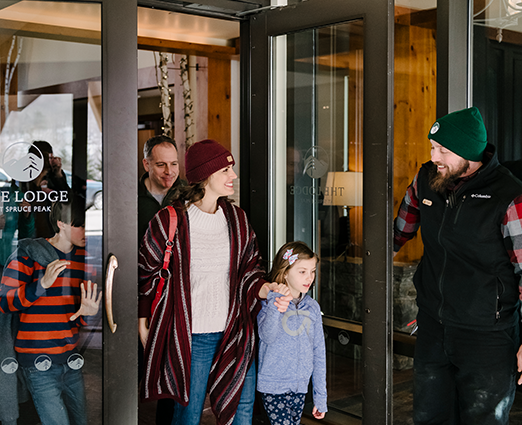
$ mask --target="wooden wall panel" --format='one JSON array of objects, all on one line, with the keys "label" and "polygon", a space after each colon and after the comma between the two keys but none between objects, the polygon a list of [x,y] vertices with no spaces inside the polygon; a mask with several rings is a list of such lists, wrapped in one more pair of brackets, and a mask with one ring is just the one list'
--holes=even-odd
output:
[{"label": "wooden wall panel", "polygon": [[[363,63],[364,53],[361,48],[356,48],[356,42],[354,48],[350,50],[349,57],[349,89],[348,100],[349,104],[348,109],[355,112],[349,115],[348,131],[349,147],[349,171],[363,172],[363,98],[364,94],[363,85]],[[357,257],[362,257],[363,237],[363,215],[362,206],[349,208],[351,237],[354,245],[349,250],[350,255]]]},{"label": "wooden wall panel", "polygon": [[[435,30],[415,26],[395,24],[395,70],[394,159],[394,209],[396,213],[406,190],[421,165],[430,159],[430,150],[431,146],[427,137],[430,127],[436,119],[436,37]],[[421,259],[423,249],[420,234],[413,240],[408,242],[401,250],[395,259],[396,261],[411,262]]]},{"label": "wooden wall panel", "polygon": [[148,139],[156,135],[155,130],[151,129],[139,129],[138,132],[138,176],[141,177],[145,172],[143,165],[143,157],[144,159],[143,151],[144,145]]},{"label": "wooden wall panel", "polygon": [[208,79],[208,57],[198,57],[199,70],[196,73],[196,79],[197,93],[194,98],[196,114],[195,127],[195,141],[200,141],[208,138]]},{"label": "wooden wall panel", "polygon": [[224,59],[208,58],[208,137],[219,142],[231,151],[231,67],[229,59]]}]

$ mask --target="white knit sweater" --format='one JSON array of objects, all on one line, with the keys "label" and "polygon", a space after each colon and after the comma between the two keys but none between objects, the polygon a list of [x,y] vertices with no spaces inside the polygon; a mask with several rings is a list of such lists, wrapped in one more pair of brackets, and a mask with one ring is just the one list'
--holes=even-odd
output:
[{"label": "white knit sweater", "polygon": [[229,308],[229,294],[230,246],[229,235],[226,217],[220,206],[214,214],[205,213],[192,204],[188,209],[190,236],[190,277],[191,281],[192,333],[207,333],[224,331]]}]

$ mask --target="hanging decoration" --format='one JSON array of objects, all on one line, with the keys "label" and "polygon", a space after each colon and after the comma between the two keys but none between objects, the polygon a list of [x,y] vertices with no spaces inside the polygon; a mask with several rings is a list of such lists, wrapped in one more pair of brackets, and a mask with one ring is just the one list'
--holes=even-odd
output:
[{"label": "hanging decoration", "polygon": [[[500,43],[503,39],[503,30],[508,27],[514,27],[518,26],[518,20],[522,15],[522,3],[518,0],[490,0],[480,11],[474,14],[473,24],[489,27],[497,28],[496,40]],[[476,19],[477,17],[483,13],[487,14],[487,18]]]},{"label": "hanging decoration", "polygon": [[[168,67],[168,56],[166,53],[158,52],[159,64],[156,58],[156,52],[154,56],[156,68],[156,77],[158,88],[160,91],[160,104],[159,106],[162,112],[162,119],[163,123],[162,130],[164,135],[172,138],[173,136],[172,114],[171,109],[171,89],[169,88]],[[159,70],[159,76],[157,75]]]},{"label": "hanging decoration", "polygon": [[191,89],[189,79],[189,64],[187,55],[182,55],[180,58],[180,74],[183,91],[184,107],[185,134],[186,140],[186,147],[189,148],[194,142],[194,121],[193,117],[194,113],[194,104],[191,97]]},{"label": "hanging decoration", "polygon": [[[4,116],[6,120],[9,113],[9,96],[10,88],[13,76],[21,55],[22,50],[23,38],[15,36],[13,36],[11,44],[6,61],[6,68],[4,86]],[[12,63],[11,59],[17,40],[18,42],[18,46],[17,55],[12,66],[11,63]]]}]

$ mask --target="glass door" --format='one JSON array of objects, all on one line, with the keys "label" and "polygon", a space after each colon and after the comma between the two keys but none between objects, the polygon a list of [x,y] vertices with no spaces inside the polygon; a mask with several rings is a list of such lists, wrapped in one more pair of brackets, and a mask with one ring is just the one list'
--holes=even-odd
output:
[{"label": "glass door", "polygon": [[[330,423],[392,423],[392,345],[391,260],[389,240],[393,199],[390,188],[391,177],[393,92],[392,88],[393,54],[393,2],[383,1],[310,1],[272,11],[251,19],[252,79],[263,78],[261,74],[266,68],[268,77],[263,87],[258,81],[251,86],[252,140],[255,147],[262,141],[258,135],[266,124],[267,177],[268,182],[266,194],[269,230],[267,248],[270,259],[286,241],[303,240],[319,255],[320,261],[313,295],[321,305],[326,338],[327,360],[328,413],[325,420]],[[311,398],[305,411],[311,412],[313,405]],[[265,38],[255,33],[265,27]],[[259,98],[261,90],[266,90],[266,97]]]},{"label": "glass door", "polygon": [[[128,248],[136,245],[135,209],[131,200],[124,204],[114,192],[126,192],[125,183],[135,178],[136,151],[128,150],[132,158],[132,171],[111,172],[117,165],[125,169],[126,155],[115,156],[124,144],[136,146],[136,106],[136,90],[128,81],[135,73],[136,64],[130,66],[122,59],[127,52],[136,55],[136,39],[125,33],[128,23],[136,25],[136,5],[126,1],[94,2],[5,1],[0,2],[0,76],[1,80],[0,145],[0,266],[2,273],[0,290],[0,421],[4,424],[33,424],[42,423],[73,424],[136,423],[137,387],[136,251]],[[116,325],[109,326],[104,314],[106,306],[108,317],[121,326],[115,335]],[[118,53],[109,58],[107,52],[113,43],[118,44]],[[119,34],[126,36],[131,47],[117,43]],[[117,19],[120,27],[107,30],[107,22]],[[118,272],[116,260],[107,261],[108,254],[115,254],[120,262]],[[115,83],[107,87],[112,79],[128,85],[124,88]],[[130,91],[130,102],[119,95]],[[117,124],[125,129],[115,134]],[[132,282],[125,289],[122,280]],[[120,66],[129,71],[122,75]],[[127,113],[121,113],[122,104]]]},{"label": "glass door", "polygon": [[[0,292],[1,347],[0,398],[0,420],[4,423],[32,424],[45,421],[102,424],[102,316],[101,295],[94,295],[88,281],[95,285],[97,293],[103,289],[102,225],[103,217],[101,75],[101,4],[10,1],[0,8],[1,35],[2,107],[0,122],[1,191],[0,220],[0,264],[3,273]],[[82,282],[87,294],[81,316],[75,317],[82,304]],[[61,383],[67,383],[69,390],[64,390]]]},{"label": "glass door", "polygon": [[272,178],[274,218],[271,246],[275,251],[288,240],[302,240],[315,250],[320,260],[314,295],[321,305],[327,339],[328,364],[329,410],[353,418],[362,417],[362,355],[361,351],[363,282],[362,273],[363,118],[364,24],[362,18],[337,24],[304,30],[275,37],[272,42],[274,51],[272,86],[274,90],[273,111],[287,111],[273,114],[272,162],[275,171]]}]

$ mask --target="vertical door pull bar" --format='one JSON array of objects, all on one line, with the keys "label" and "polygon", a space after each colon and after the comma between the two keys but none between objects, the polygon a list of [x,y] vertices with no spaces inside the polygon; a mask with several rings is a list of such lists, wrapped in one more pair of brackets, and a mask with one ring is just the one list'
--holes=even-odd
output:
[{"label": "vertical door pull bar", "polygon": [[117,325],[114,321],[113,314],[112,294],[114,274],[117,267],[118,269],[118,261],[116,257],[112,254],[110,254],[107,264],[106,273],[106,278],[105,305],[107,318],[110,329],[112,333],[116,333]]}]

